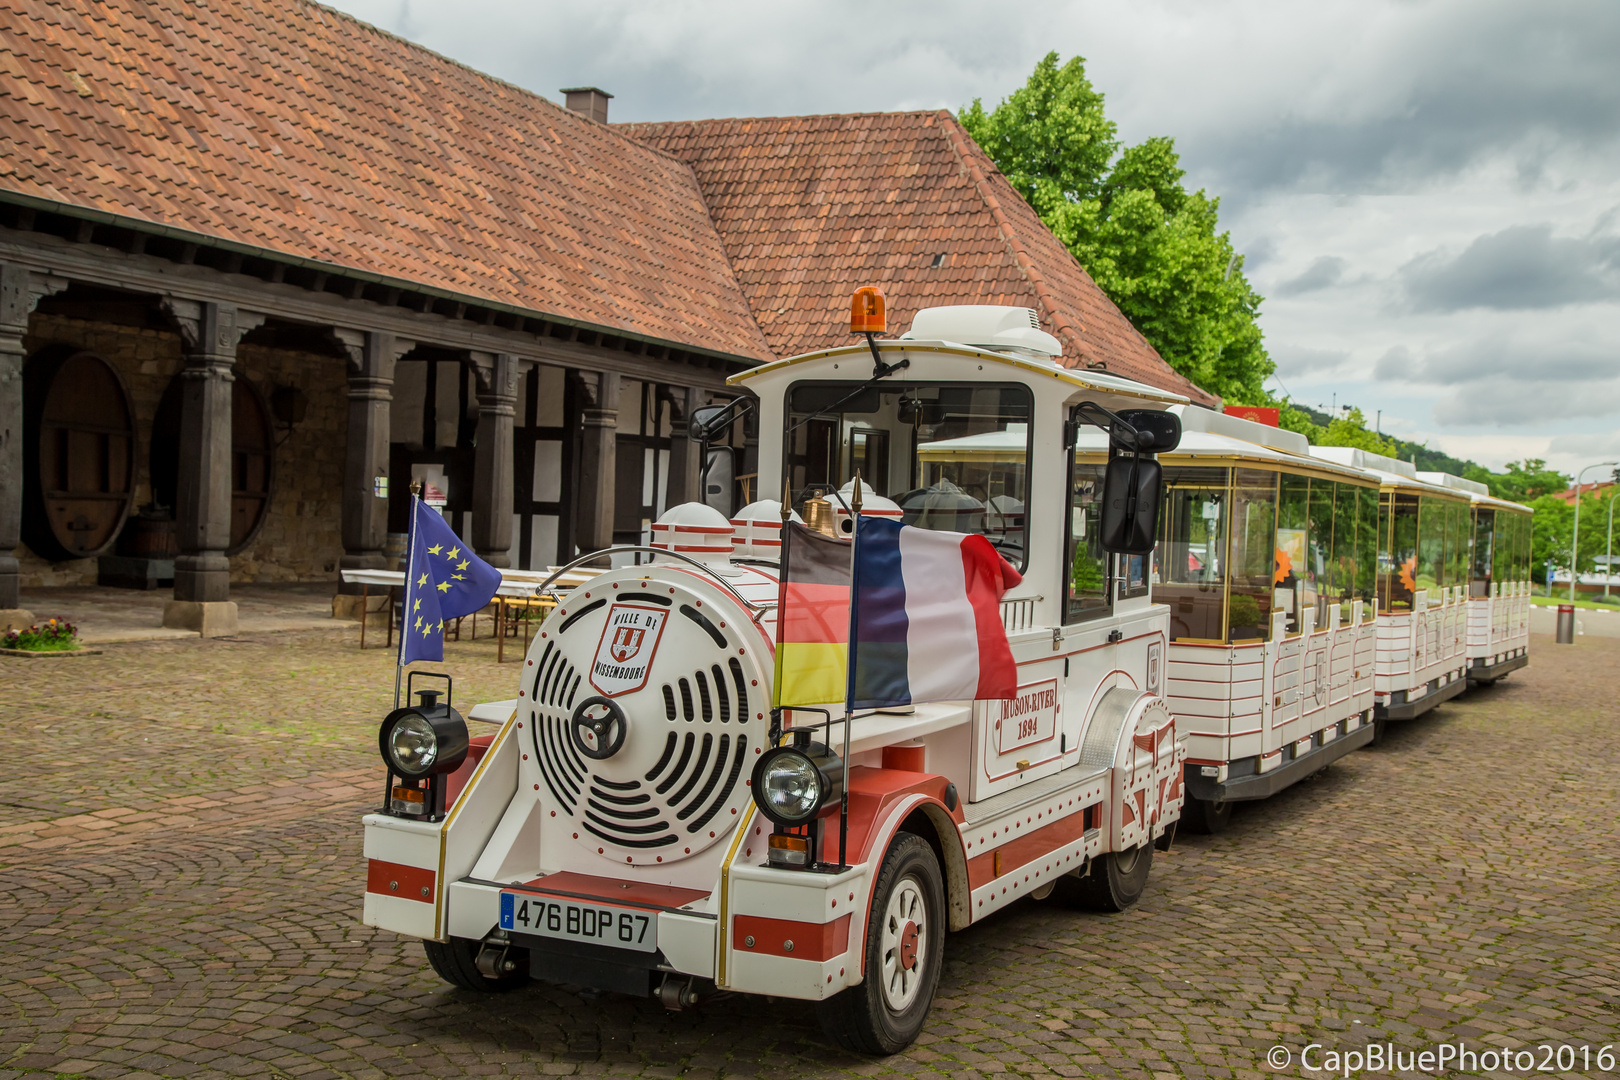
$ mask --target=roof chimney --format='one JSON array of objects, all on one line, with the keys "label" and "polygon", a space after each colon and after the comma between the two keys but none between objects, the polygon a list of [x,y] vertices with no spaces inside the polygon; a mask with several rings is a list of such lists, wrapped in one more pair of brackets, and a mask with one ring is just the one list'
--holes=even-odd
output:
[{"label": "roof chimney", "polygon": [[614,96],[596,87],[563,88],[567,109],[582,115],[599,123],[606,124],[608,117],[608,101]]}]

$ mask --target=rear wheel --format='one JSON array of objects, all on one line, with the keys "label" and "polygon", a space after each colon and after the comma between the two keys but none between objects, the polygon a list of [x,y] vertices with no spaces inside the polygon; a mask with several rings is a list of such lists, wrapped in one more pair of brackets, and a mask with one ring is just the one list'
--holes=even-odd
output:
[{"label": "rear wheel", "polygon": [[528,984],[528,954],[526,949],[510,948],[503,955],[490,957],[491,966],[501,973],[493,977],[485,974],[476,963],[483,944],[470,939],[452,938],[447,942],[423,940],[424,951],[433,969],[443,980],[463,989],[485,993],[505,992]]},{"label": "rear wheel", "polygon": [[1229,801],[1218,800],[1214,801],[1188,796],[1182,811],[1181,820],[1193,832],[1206,835],[1215,835],[1224,831],[1231,820],[1234,804]]},{"label": "rear wheel", "polygon": [[866,935],[864,977],[862,983],[818,1004],[818,1016],[827,1037],[845,1049],[866,1054],[892,1054],[906,1048],[919,1034],[930,1009],[941,971],[945,930],[943,877],[933,849],[917,835],[901,832],[888,850],[876,881]]},{"label": "rear wheel", "polygon": [[1153,856],[1153,844],[1145,843],[1139,847],[1125,851],[1106,854],[1094,860],[1089,876],[1076,879],[1065,879],[1065,884],[1072,883],[1066,890],[1072,903],[1088,909],[1107,912],[1120,912],[1136,903],[1144,892]]}]

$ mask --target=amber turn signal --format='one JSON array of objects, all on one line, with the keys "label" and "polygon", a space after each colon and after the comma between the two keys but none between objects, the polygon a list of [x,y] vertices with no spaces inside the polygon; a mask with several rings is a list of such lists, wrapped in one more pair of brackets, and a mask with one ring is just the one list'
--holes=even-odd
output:
[{"label": "amber turn signal", "polygon": [[857,289],[853,295],[852,302],[850,333],[886,333],[885,297],[881,289],[875,286],[865,286]]},{"label": "amber turn signal", "polygon": [[778,833],[769,836],[768,862],[772,865],[782,867],[806,867],[809,862],[809,837],[783,834]]}]

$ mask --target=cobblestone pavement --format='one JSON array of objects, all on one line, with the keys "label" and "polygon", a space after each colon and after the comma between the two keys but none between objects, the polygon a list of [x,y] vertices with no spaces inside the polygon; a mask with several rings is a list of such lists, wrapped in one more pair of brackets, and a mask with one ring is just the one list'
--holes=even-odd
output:
[{"label": "cobblestone pavement", "polygon": [[[1353,753],[1320,778],[1239,813],[1223,837],[1183,839],[1157,862],[1143,903],[1123,915],[1102,918],[1031,900],[947,941],[944,983],[929,1027],[909,1053],[879,1062],[848,1057],[823,1041],[808,1010],[786,1001],[738,998],[671,1015],[649,1002],[536,986],[490,1001],[447,988],[429,972],[418,945],[358,924],[363,875],[358,817],[376,798],[375,724],[392,696],[388,654],[355,651],[349,630],[109,646],[101,657],[0,663],[7,764],[0,795],[0,1080],[32,1073],[296,1078],[599,1074],[698,1077],[869,1074],[1263,1077],[1270,1047],[1290,1048],[1294,1077],[1306,1042],[1342,1050],[1390,1040],[1407,1051],[1465,1038],[1473,1047],[1620,1043],[1620,963],[1616,959],[1620,848],[1616,732],[1620,641],[1589,637],[1567,648],[1536,638],[1531,668],[1393,731],[1384,748]],[[513,666],[498,670],[482,641],[449,646],[462,700],[508,696]]]}]

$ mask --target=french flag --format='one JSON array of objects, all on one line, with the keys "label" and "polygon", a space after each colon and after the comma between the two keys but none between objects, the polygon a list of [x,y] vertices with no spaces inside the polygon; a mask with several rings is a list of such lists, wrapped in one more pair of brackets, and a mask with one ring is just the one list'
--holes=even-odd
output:
[{"label": "french flag", "polygon": [[1017,697],[1017,673],[1000,614],[1001,595],[1021,582],[1021,577],[984,536],[922,529],[881,518],[861,516],[855,543],[850,620],[848,695],[853,708],[870,708],[938,701],[1007,699]]}]

